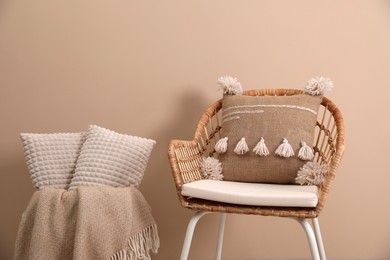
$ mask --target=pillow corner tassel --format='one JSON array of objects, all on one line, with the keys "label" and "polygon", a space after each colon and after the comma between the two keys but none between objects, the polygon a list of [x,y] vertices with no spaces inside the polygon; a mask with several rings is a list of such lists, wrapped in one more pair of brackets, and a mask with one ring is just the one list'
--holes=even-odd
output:
[{"label": "pillow corner tassel", "polygon": [[288,158],[294,156],[294,152],[292,146],[291,146],[286,138],[283,138],[283,140],[282,144],[279,145],[275,152],[275,153],[281,157]]},{"label": "pillow corner tassel", "polygon": [[224,137],[224,138],[219,139],[215,145],[215,147],[214,148],[217,153],[221,154],[226,152],[227,150],[228,137]]},{"label": "pillow corner tassel", "polygon": [[314,157],[314,153],[312,148],[305,143],[307,142],[301,141],[301,147],[299,151],[298,156],[301,160],[305,160],[308,161],[313,159]]},{"label": "pillow corner tassel", "polygon": [[257,144],[253,150],[254,153],[260,156],[265,156],[269,155],[269,151],[266,145],[263,137],[262,136],[260,140]]},{"label": "pillow corner tassel", "polygon": [[245,136],[244,138],[243,136],[237,144],[234,150],[235,153],[239,155],[242,155],[246,154],[249,150],[249,148],[245,140]]},{"label": "pillow corner tassel", "polygon": [[313,185],[320,186],[324,180],[328,172],[328,168],[326,164],[321,164],[317,162],[306,162],[298,171],[297,176],[295,179],[295,183],[302,185]]}]

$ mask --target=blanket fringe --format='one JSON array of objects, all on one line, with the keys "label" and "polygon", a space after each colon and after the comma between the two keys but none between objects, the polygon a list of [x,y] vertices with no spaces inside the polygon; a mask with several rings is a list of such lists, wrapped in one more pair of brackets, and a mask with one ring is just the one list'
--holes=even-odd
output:
[{"label": "blanket fringe", "polygon": [[142,231],[138,233],[131,236],[128,240],[128,248],[123,249],[115,254],[116,255],[111,256],[110,260],[151,260],[150,251],[156,254],[160,243],[158,234],[157,225],[153,224]]}]

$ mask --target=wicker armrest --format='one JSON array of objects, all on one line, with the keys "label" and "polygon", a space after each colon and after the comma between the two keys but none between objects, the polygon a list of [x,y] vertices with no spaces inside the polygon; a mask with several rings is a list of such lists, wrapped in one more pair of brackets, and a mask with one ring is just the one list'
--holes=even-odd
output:
[{"label": "wicker armrest", "polygon": [[221,108],[222,104],[221,101],[217,101],[208,108],[202,115],[198,123],[193,140],[192,141],[184,140],[171,140],[168,147],[168,156],[173,176],[179,198],[183,203],[184,199],[181,193],[181,188],[182,184],[204,179],[199,170],[199,165],[204,153],[208,156],[214,152],[213,147],[211,143],[215,142],[215,135],[219,134],[219,130],[221,129],[217,113]]},{"label": "wicker armrest", "polygon": [[320,212],[324,206],[327,196],[330,191],[332,183],[336,175],[339,165],[344,153],[345,148],[344,139],[344,127],[342,114],[336,105],[324,96],[322,103],[323,114],[318,118],[317,127],[319,130],[317,133],[315,146],[316,156],[317,161],[328,165],[328,173],[320,188],[319,201],[316,208],[317,212]]},{"label": "wicker armrest", "polygon": [[169,144],[168,149],[168,155],[175,185],[176,186],[177,194],[181,203],[184,203],[184,198],[181,194],[181,188],[184,183],[186,183],[202,179],[199,169],[199,164],[202,157],[202,154],[199,148],[199,144],[195,141],[176,140],[172,140]]},{"label": "wicker armrest", "polygon": [[176,140],[172,140],[169,145],[169,159],[171,163],[171,167],[174,174],[174,178],[175,182],[180,188],[182,184],[197,180],[202,179],[202,177],[199,171],[199,164],[202,154],[199,148],[199,144],[195,141]]}]

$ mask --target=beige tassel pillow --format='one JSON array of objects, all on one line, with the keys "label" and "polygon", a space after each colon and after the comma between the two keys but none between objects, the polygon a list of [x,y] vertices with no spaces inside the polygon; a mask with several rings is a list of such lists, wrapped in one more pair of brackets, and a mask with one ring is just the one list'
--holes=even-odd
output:
[{"label": "beige tassel pillow", "polygon": [[26,162],[31,175],[32,181],[34,185],[37,189],[42,189],[47,187],[64,189],[68,189],[75,170],[76,162],[82,145],[85,139],[85,133],[54,133],[46,134],[22,133],[20,136],[22,141]]},{"label": "beige tassel pillow", "polygon": [[[222,164],[224,180],[233,181],[254,182],[284,184],[293,184],[300,168],[314,157],[314,152],[312,147],[317,116],[317,112],[322,99],[323,89],[331,89],[327,86],[311,87],[318,92],[314,95],[308,93],[289,96],[248,96],[242,95],[241,86],[235,78],[223,77],[217,82],[225,89],[222,101],[222,121],[221,138],[214,147]],[[315,79],[313,84],[319,84]]]},{"label": "beige tassel pillow", "polygon": [[122,134],[97,126],[93,125],[89,127],[86,140],[83,145],[77,163],[75,173],[70,185],[70,190],[79,186],[110,186],[115,187],[134,186],[138,186],[141,182],[153,147],[156,142],[154,140],[140,137]]}]

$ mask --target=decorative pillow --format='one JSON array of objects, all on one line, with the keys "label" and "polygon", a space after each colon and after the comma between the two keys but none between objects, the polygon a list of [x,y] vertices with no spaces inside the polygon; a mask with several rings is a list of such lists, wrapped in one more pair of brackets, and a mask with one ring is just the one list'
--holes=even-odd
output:
[{"label": "decorative pillow", "polygon": [[[312,91],[317,91],[316,95],[311,95],[307,93],[288,96],[250,96],[240,95],[243,91],[236,89],[241,87],[237,80],[229,77],[224,77],[219,79],[218,83],[224,87],[224,96],[222,100],[222,120],[221,139],[217,142],[215,149],[218,154],[218,158],[222,164],[224,180],[231,181],[256,182],[283,184],[294,184],[298,170],[315,156],[312,146],[313,141],[318,109],[321,102],[324,89],[330,89],[329,80],[325,78],[327,85],[316,79],[310,85]],[[317,87],[312,86],[317,83]],[[306,87],[306,92],[310,91]]]},{"label": "decorative pillow", "polygon": [[120,187],[133,185],[138,186],[142,180],[150,154],[156,141],[150,139],[117,133],[113,131],[97,126],[91,125],[88,131],[86,140],[83,145],[77,163],[75,173],[70,185],[70,190],[79,186],[107,186]]},{"label": "decorative pillow", "polygon": [[74,173],[77,159],[82,145],[85,139],[85,133],[60,133],[44,134],[22,133],[20,136],[22,141],[25,157],[29,171],[30,171],[33,184],[37,189],[41,189],[47,187],[66,189],[68,188]]}]

